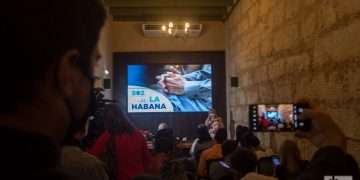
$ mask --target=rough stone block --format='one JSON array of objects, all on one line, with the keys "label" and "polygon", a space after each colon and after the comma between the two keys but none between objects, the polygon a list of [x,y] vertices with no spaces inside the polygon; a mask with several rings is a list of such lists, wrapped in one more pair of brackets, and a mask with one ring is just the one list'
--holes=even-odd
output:
[{"label": "rough stone block", "polygon": [[248,99],[248,103],[251,104],[255,104],[259,102],[258,100],[259,98],[258,93],[258,89],[257,87],[253,87],[248,89],[247,88],[246,92]]},{"label": "rough stone block", "polygon": [[270,9],[272,8],[272,1],[266,0],[260,0],[259,3],[259,16],[262,17],[268,14]]},{"label": "rough stone block", "polygon": [[334,1],[333,1],[328,0],[324,1],[320,4],[321,8],[318,8],[318,14],[320,29],[327,29],[336,23],[337,20],[335,8]]},{"label": "rough stone block", "polygon": [[295,48],[300,42],[299,37],[298,27],[297,24],[291,24],[284,26],[276,32],[276,34],[274,38],[274,49],[277,51]]},{"label": "rough stone block", "polygon": [[[286,84],[283,82],[274,82],[274,101],[281,103],[282,102],[293,102],[293,98],[291,85],[290,84]],[[282,79],[278,81],[287,81],[286,79]]]},{"label": "rough stone block", "polygon": [[360,13],[360,1],[358,0],[336,0],[336,12],[337,14],[340,18],[346,15],[354,14],[356,13]]},{"label": "rough stone block", "polygon": [[360,20],[356,20],[351,24],[342,28],[332,32],[327,35],[316,41],[315,46],[315,57],[314,61],[315,65],[319,65],[321,66],[325,63],[326,65],[326,59],[323,58],[328,57],[335,61],[343,61],[352,57],[358,57],[360,50],[360,38],[359,34],[360,30]]},{"label": "rough stone block", "polygon": [[289,74],[294,74],[303,73],[309,69],[311,65],[310,62],[311,64],[310,58],[308,54],[304,53],[296,56],[288,57],[286,60],[286,72]]},{"label": "rough stone block", "polygon": [[285,1],[286,5],[285,8],[286,6],[285,17],[287,19],[291,19],[297,16],[302,9],[302,1],[304,0],[293,0],[289,1]]},{"label": "rough stone block", "polygon": [[264,103],[273,103],[274,101],[274,90],[275,90],[273,86],[273,83],[269,82],[266,82],[259,86],[259,102]]},{"label": "rough stone block", "polygon": [[258,14],[260,13],[258,12],[259,10],[258,6],[256,4],[248,11],[249,15],[249,27],[254,27],[257,23],[259,16]]},{"label": "rough stone block", "polygon": [[315,12],[308,12],[310,13],[305,13],[301,20],[301,32],[302,38],[306,41],[311,37],[316,36],[317,30],[318,30],[317,21],[318,20]]},{"label": "rough stone block", "polygon": [[267,15],[269,16],[267,22],[266,22],[269,26],[271,30],[272,30],[279,27],[284,22],[285,16],[285,1],[278,1],[278,4],[272,8],[269,14]]},{"label": "rough stone block", "polygon": [[274,62],[268,65],[267,64],[267,69],[268,75],[270,80],[274,80],[279,78],[281,76],[286,73],[285,68],[286,68],[285,65],[285,61],[283,60],[278,60]]}]

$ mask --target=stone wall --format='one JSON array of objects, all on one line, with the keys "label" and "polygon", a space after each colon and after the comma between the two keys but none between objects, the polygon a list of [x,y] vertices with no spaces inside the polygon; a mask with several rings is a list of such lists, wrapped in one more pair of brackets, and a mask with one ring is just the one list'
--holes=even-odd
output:
[{"label": "stone wall", "polygon": [[[348,143],[348,150],[360,161],[360,45],[360,0],[240,0],[226,23],[226,41],[227,77],[235,76],[239,77],[239,88],[228,88],[229,107],[232,113],[235,124],[248,125],[247,109],[249,103],[293,102],[300,98],[307,98],[320,109],[330,114],[349,138]],[[291,133],[273,134],[259,134],[265,146],[272,146],[276,150],[284,139],[294,138]],[[310,158],[315,149],[307,141],[299,141],[305,158]]]}]

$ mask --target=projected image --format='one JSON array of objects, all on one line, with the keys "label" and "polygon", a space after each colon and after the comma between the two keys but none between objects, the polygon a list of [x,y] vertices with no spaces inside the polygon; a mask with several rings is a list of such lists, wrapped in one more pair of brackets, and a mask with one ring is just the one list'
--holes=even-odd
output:
[{"label": "projected image", "polygon": [[143,64],[139,65],[127,65],[128,75],[128,113],[137,112],[203,112],[208,111],[212,106],[212,82],[211,78],[212,72],[212,68],[210,64],[198,64],[176,65],[148,64]]}]

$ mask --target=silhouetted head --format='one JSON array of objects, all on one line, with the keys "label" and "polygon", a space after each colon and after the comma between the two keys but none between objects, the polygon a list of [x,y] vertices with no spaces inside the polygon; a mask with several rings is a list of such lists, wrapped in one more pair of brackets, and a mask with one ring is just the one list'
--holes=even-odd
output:
[{"label": "silhouetted head", "polygon": [[203,124],[199,124],[201,125],[198,125],[197,131],[197,135],[199,139],[199,143],[207,142],[212,140],[211,136],[210,136],[208,128]]},{"label": "silhouetted head", "polygon": [[242,177],[246,175],[247,173],[256,171],[257,163],[257,159],[256,155],[252,151],[245,149],[240,149],[233,153],[233,154],[231,158],[231,167],[239,173],[240,177]]},{"label": "silhouetted head", "polygon": [[304,180],[322,179],[326,176],[351,176],[355,179],[359,179],[359,172],[358,165],[352,156],[343,151],[341,148],[334,146],[325,146],[327,147],[320,148],[314,155],[308,167],[301,175],[299,179]]},{"label": "silhouetted head", "polygon": [[215,137],[215,139],[218,144],[222,144],[225,140],[226,142],[227,136],[227,132],[225,128],[221,128],[216,132]]},{"label": "silhouetted head", "polygon": [[226,140],[222,145],[222,153],[223,157],[225,157],[231,154],[236,150],[238,146],[236,141],[232,140]]},{"label": "silhouetted head", "polygon": [[104,117],[104,123],[105,127],[110,134],[121,134],[126,132],[127,133],[132,133],[134,129],[134,128],[130,122],[127,115],[123,112],[119,106],[114,104],[110,104],[110,105],[105,106]]}]

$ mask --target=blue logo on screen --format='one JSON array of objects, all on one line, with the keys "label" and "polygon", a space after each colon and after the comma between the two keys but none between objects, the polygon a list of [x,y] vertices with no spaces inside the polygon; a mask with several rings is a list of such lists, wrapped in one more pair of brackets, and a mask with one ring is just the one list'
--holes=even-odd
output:
[{"label": "blue logo on screen", "polygon": [[144,94],[145,94],[143,90],[133,90],[132,93],[133,96],[144,96]]}]

